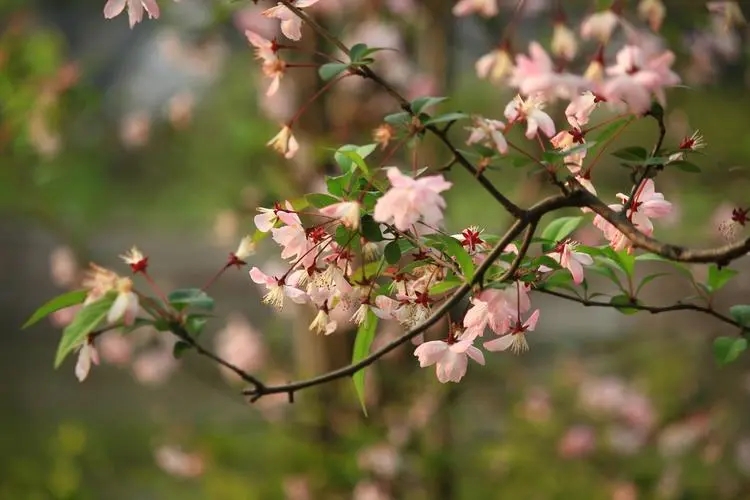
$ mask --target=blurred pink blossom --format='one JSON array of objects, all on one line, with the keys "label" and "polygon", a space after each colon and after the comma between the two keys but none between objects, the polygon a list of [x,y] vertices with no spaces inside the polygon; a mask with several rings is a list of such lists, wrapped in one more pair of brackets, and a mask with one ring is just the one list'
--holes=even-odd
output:
[{"label": "blurred pink blossom", "polygon": [[144,111],[134,111],[125,116],[120,123],[120,139],[124,146],[129,149],[136,149],[145,145],[149,140],[151,125],[151,119],[148,113]]},{"label": "blurred pink blossom", "polygon": [[353,500],[391,500],[392,497],[385,492],[377,483],[367,480],[362,480],[356,484],[352,497]]},{"label": "blurred pink blossom", "polygon": [[282,482],[282,486],[284,493],[284,498],[287,500],[311,500],[312,496],[309,479],[304,476],[292,476],[290,477],[285,477]]},{"label": "blurred pink blossom", "polygon": [[361,470],[370,471],[381,477],[388,479],[395,477],[401,465],[401,459],[396,448],[388,443],[382,443],[361,450],[357,457],[357,462]]},{"label": "blurred pink blossom", "polygon": [[131,338],[118,332],[110,332],[99,337],[97,344],[98,349],[102,359],[106,362],[118,366],[125,366],[130,362],[132,351]]},{"label": "blurred pink blossom", "polygon": [[596,437],[594,431],[590,426],[579,425],[571,427],[567,430],[558,443],[558,454],[565,459],[572,459],[585,457],[595,450]]},{"label": "blurred pink blossom", "polygon": [[81,308],[81,305],[76,305],[60,309],[52,313],[49,317],[50,321],[54,327],[58,328],[62,328],[66,326],[70,323]]},{"label": "blurred pink blossom", "polygon": [[[244,371],[252,373],[258,370],[263,366],[265,359],[265,347],[259,334],[243,315],[236,313],[231,313],[228,317],[225,328],[215,336],[216,355]],[[222,375],[228,382],[237,382],[242,380],[237,374],[225,367],[219,366]]]},{"label": "blurred pink blossom", "polygon": [[204,457],[200,453],[194,452],[190,453],[186,452],[180,447],[169,445],[164,445],[157,448],[154,453],[154,457],[157,464],[160,468],[169,474],[177,477],[192,478],[200,476],[205,472],[206,465]]},{"label": "blurred pink blossom", "polygon": [[51,252],[49,257],[50,275],[53,283],[57,286],[63,288],[73,287],[78,279],[79,267],[74,253],[70,247],[66,246],[58,246]]},{"label": "blurred pink blossom", "polygon": [[133,375],[139,383],[149,386],[157,386],[163,384],[176,369],[179,364],[172,354],[172,348],[160,347],[147,350],[146,352],[138,354],[133,361],[132,368]]}]

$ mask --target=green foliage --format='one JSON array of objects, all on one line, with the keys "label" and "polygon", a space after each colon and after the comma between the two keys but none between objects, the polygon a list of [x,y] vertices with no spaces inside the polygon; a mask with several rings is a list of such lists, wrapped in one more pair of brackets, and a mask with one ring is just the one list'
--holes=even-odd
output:
[{"label": "green foliage", "polygon": [[552,220],[544,229],[541,234],[541,238],[548,241],[543,244],[543,251],[548,252],[553,248],[556,243],[562,241],[578,228],[578,227],[583,221],[583,216],[573,216],[571,217],[560,217]]},{"label": "green foliage", "polygon": [[170,292],[167,298],[169,302],[178,312],[188,308],[196,308],[211,311],[214,306],[214,299],[208,295],[205,291],[195,288],[187,288],[183,289],[180,289]]},{"label": "green foliage", "polygon": [[714,356],[717,362],[718,363],[723,365],[728,364],[734,361],[747,349],[748,343],[747,339],[740,337],[719,337],[714,340],[713,347]]},{"label": "green foliage", "polygon": [[86,336],[93,332],[106,317],[117,296],[116,292],[110,292],[100,299],[83,307],[76,315],[72,322],[64,329],[58,347],[53,367],[58,368],[70,352],[81,344],[85,340]]},{"label": "green foliage", "polygon": [[[368,307],[366,316],[358,329],[353,350],[352,363],[357,363],[369,355],[370,347],[375,337],[378,323],[378,317]],[[361,405],[364,414],[367,415],[367,411],[365,401],[365,369],[361,369],[352,376],[356,393]]]},{"label": "green foliage", "polygon": [[32,315],[24,324],[22,328],[26,328],[36,323],[54,312],[65,308],[83,303],[88,293],[86,290],[74,290],[76,291],[67,292],[52,299],[37,309]]}]

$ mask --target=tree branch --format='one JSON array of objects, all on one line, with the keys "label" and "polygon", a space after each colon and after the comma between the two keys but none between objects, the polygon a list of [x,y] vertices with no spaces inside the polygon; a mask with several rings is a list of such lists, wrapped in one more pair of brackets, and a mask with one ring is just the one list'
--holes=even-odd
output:
[{"label": "tree branch", "polygon": [[[651,306],[635,304],[627,304],[627,308],[650,312],[656,314],[667,312],[681,311],[690,310],[707,314],[725,323],[741,328],[742,326],[729,317],[721,314],[711,308],[694,304],[680,303],[667,306]],[[579,303],[587,307],[600,307],[617,308],[617,306],[607,302],[595,301],[589,300],[548,289],[542,288],[536,288],[535,291],[567,300]]]}]

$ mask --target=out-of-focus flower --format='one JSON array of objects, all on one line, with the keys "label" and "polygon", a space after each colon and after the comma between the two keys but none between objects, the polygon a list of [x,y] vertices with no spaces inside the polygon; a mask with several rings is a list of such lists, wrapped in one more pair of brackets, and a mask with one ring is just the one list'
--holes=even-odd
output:
[{"label": "out-of-focus flower", "polygon": [[133,273],[135,274],[139,273],[144,273],[147,271],[148,263],[148,259],[135,245],[132,248],[120,257],[124,262],[130,266]]},{"label": "out-of-focus flower", "polygon": [[299,150],[299,144],[293,134],[290,126],[286,125],[282,127],[279,133],[270,140],[266,145],[271,147],[276,151],[281,154],[287,159],[293,158]]},{"label": "out-of-focus flower", "polygon": [[727,31],[734,27],[743,26],[746,22],[746,21],[737,1],[713,1],[706,4],[709,11],[720,19],[723,27]]},{"label": "out-of-focus flower", "polygon": [[[225,328],[218,333],[215,338],[216,353],[219,357],[246,372],[253,372],[259,370],[263,365],[265,358],[265,349],[261,337],[245,317],[239,314],[231,314],[228,319]],[[241,379],[235,372],[221,365],[220,369],[222,376],[230,382],[237,382]]]},{"label": "out-of-focus flower", "polygon": [[453,8],[452,11],[455,16],[465,16],[476,13],[488,18],[496,16],[498,12],[497,0],[459,0]]},{"label": "out-of-focus flower", "polygon": [[600,11],[590,15],[582,21],[580,29],[581,36],[584,40],[588,40],[594,38],[602,43],[607,43],[619,21],[618,15],[609,10]]},{"label": "out-of-focus flower", "polygon": [[666,8],[664,4],[661,0],[641,0],[638,5],[637,11],[639,16],[648,23],[652,30],[656,32],[660,30],[661,26],[666,14]]},{"label": "out-of-focus flower", "polygon": [[131,367],[134,378],[140,383],[149,386],[157,386],[163,384],[176,369],[179,363],[174,357],[172,351],[172,347],[165,344],[142,353],[138,354],[133,361]]},{"label": "out-of-focus flower", "polygon": [[132,281],[128,277],[119,279],[116,287],[117,295],[108,312],[107,317],[107,321],[112,324],[120,320],[127,326],[132,325],[139,310],[139,300],[137,295],[132,291],[133,285]]},{"label": "out-of-focus flower", "polygon": [[594,451],[596,440],[594,431],[590,426],[578,425],[568,429],[558,443],[558,454],[565,459],[573,459],[585,457]]},{"label": "out-of-focus flower", "polygon": [[134,111],[125,116],[121,122],[120,127],[120,139],[124,146],[128,148],[135,149],[142,147],[147,143],[150,135],[151,119],[148,113],[144,111]]},{"label": "out-of-focus flower", "polygon": [[98,338],[98,351],[102,359],[107,363],[119,366],[124,366],[128,364],[131,358],[132,347],[130,338],[118,332],[108,332]]},{"label": "out-of-focus flower", "polygon": [[359,229],[360,221],[360,204],[355,201],[344,201],[346,202],[335,203],[331,205],[324,207],[319,210],[322,215],[338,220],[346,227],[355,230]]},{"label": "out-of-focus flower", "polygon": [[505,81],[510,75],[514,68],[513,61],[506,44],[503,45],[480,57],[475,64],[475,70],[479,79],[488,79],[495,84],[499,84]]},{"label": "out-of-focus flower", "polygon": [[144,11],[147,13],[150,19],[158,19],[160,14],[159,7],[156,0],[108,0],[105,5],[103,13],[106,19],[111,19],[119,15],[127,6],[130,29],[132,29],[134,25],[142,21]]},{"label": "out-of-focus flower", "polygon": [[73,286],[77,280],[79,271],[77,262],[73,252],[68,246],[59,246],[52,251],[49,258],[50,273],[53,283],[59,287],[64,288]]},{"label": "out-of-focus flower", "polygon": [[571,101],[565,110],[566,117],[571,126],[582,130],[584,126],[588,124],[590,116],[595,109],[600,101],[594,93],[590,92],[585,92],[571,100]]},{"label": "out-of-focus flower", "polygon": [[386,123],[379,126],[373,131],[373,140],[379,144],[380,144],[383,149],[387,147],[387,146],[394,137],[396,133],[395,129],[391,125]]},{"label": "out-of-focus flower", "polygon": [[384,443],[363,449],[357,456],[357,461],[360,469],[372,472],[379,476],[387,479],[395,477],[401,465],[401,460],[397,449],[394,446]]},{"label": "out-of-focus flower", "polygon": [[235,252],[233,252],[233,256],[241,261],[255,253],[255,248],[256,246],[251,235],[247,235],[242,238]]},{"label": "out-of-focus flower", "polygon": [[375,221],[388,224],[393,223],[396,228],[402,231],[410,230],[413,224],[420,220],[429,226],[441,226],[443,219],[443,210],[445,206],[445,201],[440,193],[450,188],[452,184],[444,179],[442,175],[427,176],[418,179],[402,174],[397,167],[387,167],[387,175],[392,187],[377,201],[374,210],[373,217]]},{"label": "out-of-focus flower", "polygon": [[516,63],[509,80],[509,85],[518,89],[520,94],[527,96],[534,95],[541,96],[550,101],[556,98],[570,99],[579,94],[590,86],[590,82],[581,76],[570,73],[561,73],[556,70],[553,61],[544,49],[538,42],[534,41],[529,44],[529,55],[521,54],[516,55]]},{"label": "out-of-focus flower", "polygon": [[[302,20],[296,14],[283,4],[277,2],[277,5],[266,10],[262,14],[266,17],[280,19],[280,28],[283,34],[288,38],[295,41],[301,40],[301,35]],[[293,5],[299,9],[307,8],[318,2],[318,0],[295,0]]]},{"label": "out-of-focus flower", "polygon": [[699,130],[695,130],[691,136],[685,138],[680,142],[679,149],[684,150],[695,151],[704,148],[706,145],[704,138]]},{"label": "out-of-focus flower", "polygon": [[285,500],[312,500],[312,495],[308,477],[303,476],[284,477],[282,484],[285,496]]},{"label": "out-of-focus flower", "polygon": [[196,452],[188,453],[178,446],[163,445],[156,449],[154,453],[155,461],[160,468],[169,474],[177,477],[192,478],[200,476],[205,472],[205,461],[202,455]]},{"label": "out-of-focus flower", "polygon": [[171,124],[178,129],[184,129],[188,127],[192,120],[192,115],[195,104],[195,97],[190,91],[184,91],[173,95],[169,100],[167,107],[167,116]]},{"label": "out-of-focus flower", "polygon": [[568,61],[570,61],[575,58],[578,48],[578,44],[574,32],[569,28],[565,22],[560,21],[554,24],[552,41],[551,42],[551,52],[556,56]]}]

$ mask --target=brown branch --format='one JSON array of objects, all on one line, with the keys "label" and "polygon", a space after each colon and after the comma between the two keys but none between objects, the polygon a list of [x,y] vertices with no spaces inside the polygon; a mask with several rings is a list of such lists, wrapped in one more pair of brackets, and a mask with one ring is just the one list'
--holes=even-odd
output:
[{"label": "brown branch", "polygon": [[695,263],[715,263],[720,266],[728,265],[731,261],[743,256],[750,252],[750,238],[716,248],[704,249],[689,248],[662,242],[646,235],[635,227],[632,222],[628,220],[624,212],[615,212],[594,195],[587,191],[581,194],[583,205],[590,208],[614,226],[630,240],[634,247],[643,249],[661,256],[671,261]]},{"label": "brown branch", "polygon": [[606,302],[594,301],[586,299],[544,288],[536,288],[535,291],[567,300],[579,303],[587,307],[592,307],[627,308],[650,312],[652,314],[657,314],[666,312],[670,312],[690,310],[707,314],[725,323],[741,328],[741,325],[729,317],[721,314],[712,308],[695,304],[683,303],[679,302],[675,304],[666,306],[651,306],[639,304],[629,304],[625,306],[616,305]]}]

